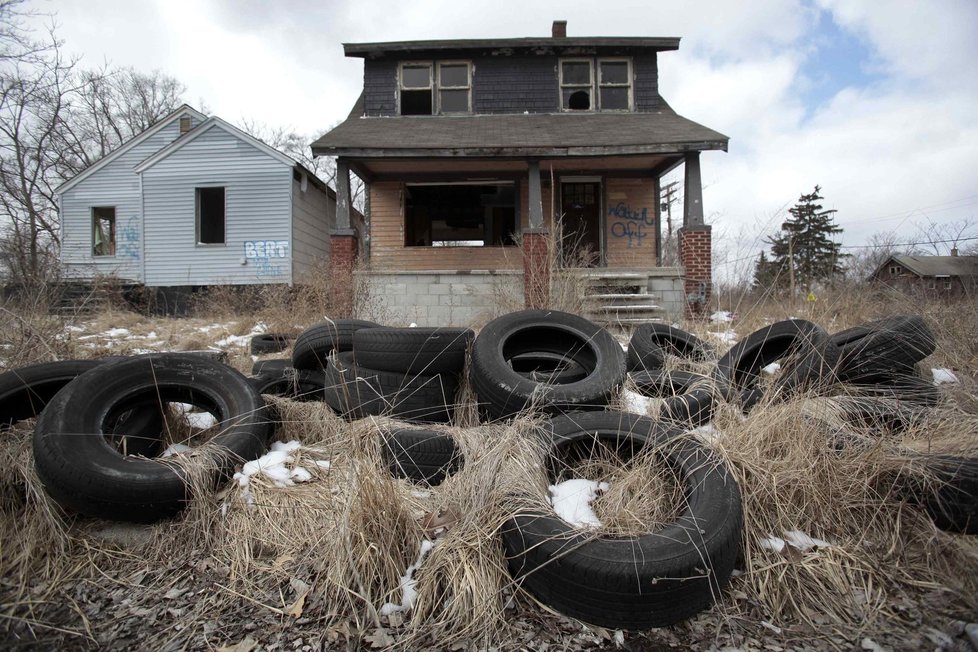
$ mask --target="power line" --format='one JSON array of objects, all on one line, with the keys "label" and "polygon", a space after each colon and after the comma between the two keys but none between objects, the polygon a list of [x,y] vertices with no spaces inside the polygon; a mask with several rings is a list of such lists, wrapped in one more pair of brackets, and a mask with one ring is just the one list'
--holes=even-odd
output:
[{"label": "power line", "polygon": [[893,248],[922,245],[945,244],[954,244],[971,241],[978,240],[978,236],[972,237],[941,240],[933,240],[916,242],[900,243],[884,243],[872,245],[839,245],[843,249],[870,249],[888,247]]}]

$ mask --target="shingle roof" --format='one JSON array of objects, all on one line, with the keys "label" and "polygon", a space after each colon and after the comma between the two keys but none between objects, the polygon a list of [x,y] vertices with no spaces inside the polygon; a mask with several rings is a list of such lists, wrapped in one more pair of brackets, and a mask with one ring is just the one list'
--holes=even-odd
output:
[{"label": "shingle roof", "polygon": [[942,276],[978,276],[978,256],[920,256],[898,255],[891,258],[919,276],[931,277]]},{"label": "shingle roof", "polygon": [[351,117],[313,143],[312,147],[314,155],[383,156],[572,156],[676,153],[685,151],[726,150],[729,137],[675,114],[670,108],[654,112],[612,113],[511,114],[451,116]]}]

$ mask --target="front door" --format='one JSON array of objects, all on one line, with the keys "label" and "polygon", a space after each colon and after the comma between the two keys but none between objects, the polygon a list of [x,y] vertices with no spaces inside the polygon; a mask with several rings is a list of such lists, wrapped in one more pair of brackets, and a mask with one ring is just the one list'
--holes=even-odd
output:
[{"label": "front door", "polygon": [[561,221],[562,225],[561,244],[564,266],[573,267],[590,267],[597,266],[601,259],[600,219],[601,211],[600,182],[562,182],[561,187]]}]

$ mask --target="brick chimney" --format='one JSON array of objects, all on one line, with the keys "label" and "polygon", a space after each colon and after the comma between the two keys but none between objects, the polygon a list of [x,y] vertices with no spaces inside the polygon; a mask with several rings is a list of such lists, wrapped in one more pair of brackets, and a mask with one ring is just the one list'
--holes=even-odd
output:
[{"label": "brick chimney", "polygon": [[566,32],[567,20],[554,20],[552,26],[552,38],[566,38]]},{"label": "brick chimney", "polygon": [[959,254],[958,249],[955,247],[953,247],[950,252],[950,255],[953,257],[957,257]]}]

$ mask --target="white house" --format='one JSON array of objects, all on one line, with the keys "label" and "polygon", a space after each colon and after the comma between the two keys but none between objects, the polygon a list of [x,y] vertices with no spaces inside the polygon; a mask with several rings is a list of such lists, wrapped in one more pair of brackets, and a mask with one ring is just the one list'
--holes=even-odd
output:
[{"label": "white house", "polygon": [[330,255],[330,233],[335,224],[335,192],[293,159],[216,117],[207,117],[185,104],[56,189],[61,222],[61,259],[68,277],[82,281],[110,274],[125,283],[161,288],[278,283],[292,284]]}]

